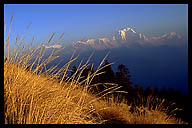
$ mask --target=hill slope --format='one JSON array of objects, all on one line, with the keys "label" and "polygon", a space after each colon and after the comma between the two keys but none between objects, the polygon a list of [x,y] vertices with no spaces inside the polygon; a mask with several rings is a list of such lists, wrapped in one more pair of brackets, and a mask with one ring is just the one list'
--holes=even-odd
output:
[{"label": "hill slope", "polygon": [[30,71],[26,71],[26,70],[5,60],[4,65],[4,115],[6,124],[67,124],[87,124],[110,123],[139,124],[140,123],[144,124],[148,123],[152,124],[156,124],[183,123],[180,121],[178,122],[174,117],[170,117],[166,113],[161,111],[160,109],[152,110],[148,108],[150,106],[137,107],[140,112],[135,112],[131,113],[130,110],[132,106],[127,105],[125,101],[117,102],[117,98],[113,96],[108,96],[98,97],[90,93],[88,87],[78,86],[72,83],[60,83],[55,79],[47,75],[40,74],[36,74]]}]

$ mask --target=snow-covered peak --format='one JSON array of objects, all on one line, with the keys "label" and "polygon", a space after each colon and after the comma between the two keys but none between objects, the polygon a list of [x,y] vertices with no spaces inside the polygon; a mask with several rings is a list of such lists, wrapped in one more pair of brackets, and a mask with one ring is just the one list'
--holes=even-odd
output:
[{"label": "snow-covered peak", "polygon": [[156,40],[169,39],[173,39],[171,38],[175,37],[179,39],[181,39],[181,36],[175,32],[169,32],[171,33],[166,33],[160,36],[152,37],[152,39]]},{"label": "snow-covered peak", "polygon": [[170,32],[171,37],[172,36],[176,35],[176,33],[174,32]]},{"label": "snow-covered peak", "polygon": [[136,34],[136,31],[131,28],[127,27],[128,28],[125,28],[121,30],[118,31],[119,35],[121,36],[122,40],[126,40],[126,33],[130,31],[132,33]]},{"label": "snow-covered peak", "polygon": [[102,41],[103,43],[107,43],[111,41],[107,38],[99,38],[99,41]]},{"label": "snow-covered peak", "polygon": [[128,28],[125,28],[121,30],[119,30],[119,33],[123,32],[127,32],[130,31],[134,33],[136,33],[136,31],[131,28],[127,27]]},{"label": "snow-covered peak", "polygon": [[86,47],[90,47],[94,49],[101,49],[114,48],[123,46],[130,47],[140,45],[140,46],[151,45],[157,45],[155,46],[162,45],[167,45],[171,42],[179,42],[182,37],[178,33],[174,32],[165,33],[161,35],[152,37],[150,36],[146,36],[143,34],[135,31],[134,29],[128,27],[117,31],[115,34],[110,37],[106,37],[91,39],[89,39],[85,41],[78,41],[78,44],[82,44],[84,48]]},{"label": "snow-covered peak", "polygon": [[130,30],[134,33],[135,33],[137,32],[132,29]]},{"label": "snow-covered peak", "polygon": [[89,39],[85,42],[87,42],[87,44],[94,44],[94,39]]},{"label": "snow-covered peak", "polygon": [[119,30],[119,35],[121,36],[122,40],[126,40],[125,34],[126,36],[125,32],[126,34],[126,29],[122,29],[124,30]]}]

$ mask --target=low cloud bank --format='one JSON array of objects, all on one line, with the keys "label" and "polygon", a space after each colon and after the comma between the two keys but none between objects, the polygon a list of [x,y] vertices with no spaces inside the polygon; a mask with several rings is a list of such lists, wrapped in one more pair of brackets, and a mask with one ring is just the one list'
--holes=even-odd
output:
[{"label": "low cloud bank", "polygon": [[49,45],[51,46],[43,45],[45,48],[61,48],[63,46],[56,44],[54,45]]}]

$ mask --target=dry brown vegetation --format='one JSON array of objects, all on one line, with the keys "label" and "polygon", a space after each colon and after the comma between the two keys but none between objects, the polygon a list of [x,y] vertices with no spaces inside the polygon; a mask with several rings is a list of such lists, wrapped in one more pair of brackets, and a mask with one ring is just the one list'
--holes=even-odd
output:
[{"label": "dry brown vegetation", "polygon": [[[95,73],[89,75],[83,82],[79,82],[81,75],[81,73],[76,77],[72,77],[68,78],[67,73],[69,69],[69,65],[76,60],[74,53],[68,63],[55,74],[48,73],[57,67],[52,67],[43,73],[38,73],[39,70],[48,63],[56,58],[54,55],[56,51],[51,54],[49,58],[40,63],[40,61],[44,55],[44,51],[42,47],[30,48],[23,47],[22,42],[16,42],[16,45],[13,51],[9,51],[9,35],[5,44],[4,50],[7,54],[7,59],[4,63],[4,116],[5,124],[103,124],[107,123],[126,124],[179,124],[185,123],[172,116],[168,115],[164,109],[168,109],[170,108],[165,108],[163,99],[159,99],[154,105],[156,109],[150,109],[148,105],[136,106],[137,111],[131,112],[132,106],[127,104],[127,101],[124,99],[119,103],[117,95],[112,95],[120,86],[111,83],[111,87],[103,91],[99,96],[91,93],[89,86],[93,77],[100,74],[99,71],[103,68],[102,65],[106,57],[101,62]],[[28,63],[34,56],[35,58],[33,65],[37,64],[35,69],[28,69],[27,71]],[[78,69],[81,72],[89,65],[89,58],[85,64],[79,64]],[[62,80],[58,81],[57,76],[58,78],[59,73],[64,73]],[[153,100],[149,98],[148,102],[153,102]]]}]

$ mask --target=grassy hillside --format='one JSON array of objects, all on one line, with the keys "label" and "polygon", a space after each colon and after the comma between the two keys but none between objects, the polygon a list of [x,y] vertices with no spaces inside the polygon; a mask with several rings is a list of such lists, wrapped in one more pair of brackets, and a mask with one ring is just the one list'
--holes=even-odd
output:
[{"label": "grassy hillside", "polygon": [[125,101],[119,103],[114,96],[103,96],[105,98],[97,97],[89,93],[89,91],[87,87],[78,86],[71,83],[64,83],[60,84],[57,80],[45,75],[37,75],[23,69],[15,64],[4,62],[4,107],[5,123],[8,124],[12,123],[21,124],[75,124],[73,123],[82,124],[114,123],[137,124],[145,124],[149,123],[152,124],[156,124],[183,123],[175,119],[174,117],[168,118],[170,116],[160,110],[161,106],[163,108],[160,103],[164,103],[162,99],[159,104],[156,105],[158,109],[154,110],[150,110],[148,106],[138,107],[139,111],[132,113],[130,112],[131,106],[127,105]]},{"label": "grassy hillside", "polygon": [[[157,108],[153,109],[150,109],[149,105],[145,104],[138,106],[134,106],[137,111],[132,112],[130,111],[133,107],[127,104],[125,99],[119,102],[117,96],[112,95],[119,87],[115,85],[111,84],[111,88],[107,88],[106,90],[102,92],[100,96],[95,96],[98,94],[91,94],[90,88],[88,88],[89,82],[93,76],[90,75],[84,82],[78,82],[78,78],[81,76],[71,78],[70,82],[63,81],[56,79],[57,75],[48,75],[45,73],[37,73],[37,70],[30,70],[26,68],[25,63],[19,63],[20,61],[16,61],[17,63],[13,63],[11,56],[8,60],[4,61],[4,110],[5,124],[72,124],[94,124],[113,123],[136,124],[172,124],[183,123],[183,122],[167,114],[163,105],[164,99],[160,99],[153,105]],[[148,104],[151,102],[155,103],[153,99],[149,97]],[[86,66],[80,66],[85,69]]]}]

